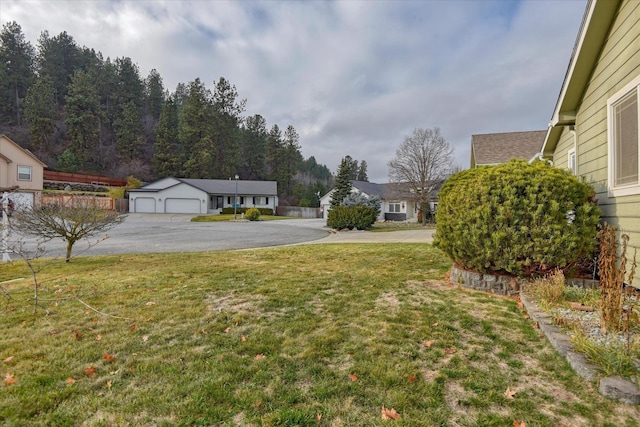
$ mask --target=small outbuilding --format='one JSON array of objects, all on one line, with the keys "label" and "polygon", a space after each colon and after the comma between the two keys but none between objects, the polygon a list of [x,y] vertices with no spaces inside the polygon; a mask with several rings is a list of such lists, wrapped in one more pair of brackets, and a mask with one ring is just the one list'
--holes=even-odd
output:
[{"label": "small outbuilding", "polygon": [[226,180],[208,179],[191,179],[167,177],[154,182],[137,189],[129,190],[129,211],[133,213],[178,213],[201,214],[220,214],[223,208],[248,208],[252,207],[272,209],[275,213],[278,202],[276,181]]}]

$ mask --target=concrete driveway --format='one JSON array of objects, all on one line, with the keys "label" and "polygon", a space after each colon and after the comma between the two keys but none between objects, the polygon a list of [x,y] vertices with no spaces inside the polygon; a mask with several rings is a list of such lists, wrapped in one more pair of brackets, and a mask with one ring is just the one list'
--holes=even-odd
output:
[{"label": "concrete driveway", "polygon": [[[433,230],[409,230],[389,232],[374,232],[356,231],[332,232],[326,227],[326,219],[301,219],[249,222],[189,222],[194,215],[182,214],[128,214],[124,222],[108,232],[107,239],[88,249],[86,241],[76,242],[72,255],[91,255],[172,252],[193,252],[231,250],[312,243],[381,242],[431,242]],[[65,243],[60,239],[56,239],[45,244],[47,257],[64,257]],[[21,237],[13,234],[9,239],[14,241]],[[32,246],[35,239],[25,239]]]}]

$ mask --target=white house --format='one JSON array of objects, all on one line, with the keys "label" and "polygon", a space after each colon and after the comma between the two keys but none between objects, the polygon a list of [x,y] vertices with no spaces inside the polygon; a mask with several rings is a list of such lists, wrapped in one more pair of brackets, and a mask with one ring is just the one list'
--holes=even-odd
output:
[{"label": "white house", "polygon": [[133,213],[180,213],[203,214],[220,214],[223,208],[233,208],[235,203],[238,208],[247,208],[251,207],[273,209],[274,213],[278,204],[277,189],[277,182],[271,181],[227,180],[205,179],[187,179],[167,177],[154,182],[137,189],[129,191],[129,211]]},{"label": "white house", "polygon": [[[400,184],[388,183],[380,184],[362,181],[351,181],[352,185],[352,193],[361,193],[368,197],[375,196],[379,196],[382,202],[381,211],[378,217],[378,221],[417,221],[418,213],[418,208],[415,203],[411,198],[409,192]],[[328,219],[328,212],[331,208],[331,199],[334,189],[319,199],[324,219]],[[433,212],[437,205],[437,200],[430,201],[430,208]]]}]

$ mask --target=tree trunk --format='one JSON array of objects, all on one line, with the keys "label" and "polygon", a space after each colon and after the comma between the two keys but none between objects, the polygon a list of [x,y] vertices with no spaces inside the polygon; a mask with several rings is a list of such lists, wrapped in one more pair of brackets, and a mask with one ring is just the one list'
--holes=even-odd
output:
[{"label": "tree trunk", "polygon": [[66,251],[65,262],[70,262],[71,253],[72,253],[73,242],[69,241],[67,241]]}]

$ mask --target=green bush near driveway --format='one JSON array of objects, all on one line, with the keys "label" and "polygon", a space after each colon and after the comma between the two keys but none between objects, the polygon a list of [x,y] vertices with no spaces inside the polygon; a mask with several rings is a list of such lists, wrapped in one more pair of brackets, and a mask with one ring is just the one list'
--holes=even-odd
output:
[{"label": "green bush near driveway", "polygon": [[540,161],[531,164],[521,160],[513,160],[505,164],[466,170],[449,177],[440,191],[438,209],[436,213],[436,232],[433,243],[442,250],[458,265],[463,268],[486,273],[505,273],[526,277],[565,267],[592,252],[601,211],[594,199],[594,189],[565,170]]}]

